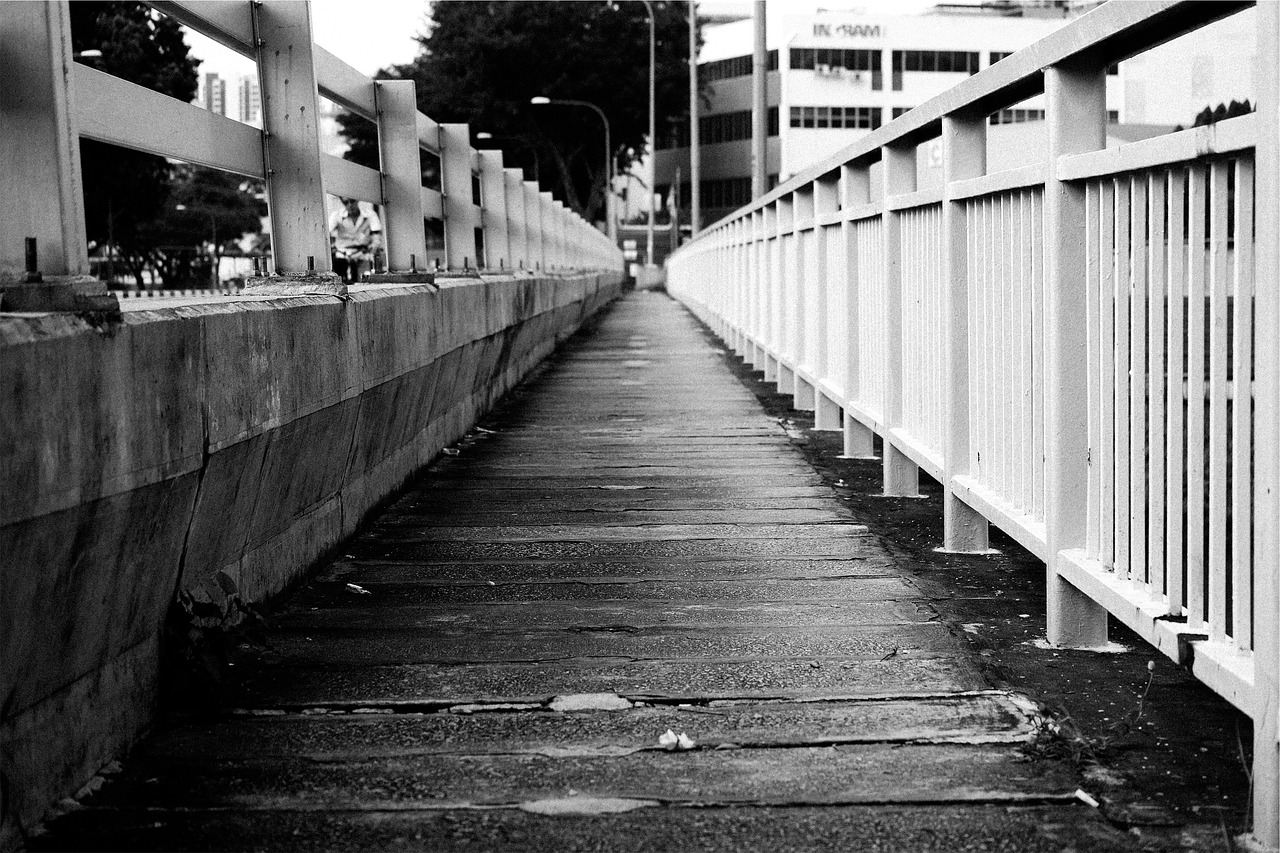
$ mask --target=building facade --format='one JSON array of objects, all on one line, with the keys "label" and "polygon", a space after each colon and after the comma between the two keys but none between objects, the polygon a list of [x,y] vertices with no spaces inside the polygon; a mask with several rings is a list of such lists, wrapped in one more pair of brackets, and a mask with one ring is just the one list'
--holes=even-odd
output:
[{"label": "building facade", "polygon": [[[810,15],[772,16],[766,32],[769,57],[767,80],[768,123],[767,170],[770,186],[783,181],[1015,51],[1048,35],[1068,20],[1061,9],[1026,9],[1017,15],[950,8],[919,15],[898,16],[822,11]],[[705,27],[698,74],[710,93],[699,115],[702,223],[706,225],[750,201],[753,20]],[[690,151],[687,123],[659,133],[655,164],[655,188],[666,206],[679,210],[680,221],[688,223]],[[1030,100],[992,116],[992,123],[1023,122],[1043,118],[1043,98]],[[1113,77],[1109,82],[1109,104],[1118,103],[1122,91]]]}]

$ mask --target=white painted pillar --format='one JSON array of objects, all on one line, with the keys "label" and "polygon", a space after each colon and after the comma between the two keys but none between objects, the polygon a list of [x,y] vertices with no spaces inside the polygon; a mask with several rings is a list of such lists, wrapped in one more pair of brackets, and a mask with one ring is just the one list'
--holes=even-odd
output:
[{"label": "white painted pillar", "polygon": [[513,267],[511,242],[507,204],[506,182],[503,163],[503,156],[501,150],[486,150],[478,152],[480,175],[486,268],[490,271],[507,271]]},{"label": "white painted pillar", "polygon": [[[841,237],[845,246],[845,273],[839,285],[846,290],[846,314],[844,323],[846,331],[846,394],[849,403],[862,401],[860,346],[860,296],[863,283],[859,277],[859,250],[856,229],[853,223],[846,220],[841,224]],[[841,202],[844,209],[862,207],[870,202],[871,194],[869,169],[864,165],[847,164],[841,167]],[[874,431],[845,411],[843,425],[843,458],[874,458]]]},{"label": "white painted pillar", "polygon": [[899,213],[888,210],[888,200],[894,196],[914,192],[916,188],[916,152],[914,144],[888,145],[881,148],[882,163],[883,195],[886,205],[883,216],[883,251],[886,323],[886,351],[884,355],[884,421],[887,428],[883,439],[883,494],[887,496],[915,496],[919,493],[918,467],[891,442],[887,430],[901,425],[903,384],[902,377],[902,311],[900,253],[901,228]]},{"label": "white painted pillar", "polygon": [[272,255],[276,275],[298,277],[346,290],[331,273],[328,227],[320,160],[318,102],[309,4],[300,0],[280,0],[276,2],[251,4],[260,41],[257,52],[267,156],[266,184],[272,232]]},{"label": "white painted pillar", "polygon": [[547,263],[545,248],[545,240],[542,223],[542,198],[536,182],[526,180],[523,185],[525,198],[525,215],[528,252],[528,268],[534,271],[545,271]]},{"label": "white painted pillar", "polygon": [[505,205],[508,221],[508,237],[510,257],[510,265],[512,269],[528,268],[527,230],[525,220],[525,203],[523,185],[523,172],[518,168],[504,168],[503,173],[504,190],[506,194]]},{"label": "white painted pillar", "polygon": [[1253,790],[1254,836],[1270,848],[1280,847],[1280,625],[1280,372],[1274,367],[1280,363],[1280,3],[1268,2],[1256,5],[1258,48],[1257,109],[1255,267],[1256,354],[1254,468],[1254,662],[1255,686]]},{"label": "white painted pillar", "polygon": [[0,282],[23,282],[26,277],[26,238],[36,238],[40,270],[45,276],[88,275],[89,269],[86,245],[78,136],[73,107],[71,42],[68,5],[64,2],[0,4],[0,28],[5,35],[0,57],[0,172],[0,257]]},{"label": "white painted pillar", "polygon": [[412,80],[381,81],[375,81],[378,112],[378,132],[384,200],[383,221],[388,271],[397,272],[426,269],[427,253],[423,217],[421,185],[421,165],[417,123],[416,84]]},{"label": "white painted pillar", "polygon": [[470,133],[468,124],[440,124],[440,152],[442,191],[444,202],[446,261],[448,269],[452,271],[474,266],[477,255],[475,230],[481,223],[472,196],[472,168],[473,150],[470,145]]},{"label": "white painted pillar", "polygon": [[811,319],[809,324],[813,329],[810,359],[815,375],[815,429],[823,431],[841,431],[841,406],[822,391],[821,381],[834,384],[836,371],[831,363],[829,342],[833,334],[839,333],[843,317],[832,317],[830,310],[830,291],[836,284],[837,271],[828,267],[828,245],[830,240],[839,238],[838,234],[821,224],[822,220],[839,209],[839,171],[819,177],[814,183],[813,204],[813,216],[815,224],[815,237],[812,264],[813,276],[810,284],[815,294],[816,316]]},{"label": "white painted pillar", "polygon": [[1045,451],[1046,455],[1047,631],[1049,642],[1063,646],[1096,647],[1107,642],[1107,611],[1061,577],[1056,569],[1062,551],[1085,547],[1088,464],[1087,383],[1087,319],[1085,189],[1082,183],[1071,184],[1057,179],[1057,160],[1060,156],[1105,148],[1106,111],[1105,66],[1078,59],[1045,69],[1048,136],[1048,176],[1044,192],[1047,300],[1045,329],[1047,343]]},{"label": "white painted pillar", "polygon": [[968,232],[964,202],[951,200],[952,182],[986,174],[986,117],[979,112],[944,116],[942,136],[944,192],[942,212],[943,282],[946,303],[945,324],[945,377],[944,520],[943,549],[960,552],[985,551],[988,547],[988,521],[956,496],[953,489],[953,478],[969,473],[970,442],[969,304],[967,258]]}]

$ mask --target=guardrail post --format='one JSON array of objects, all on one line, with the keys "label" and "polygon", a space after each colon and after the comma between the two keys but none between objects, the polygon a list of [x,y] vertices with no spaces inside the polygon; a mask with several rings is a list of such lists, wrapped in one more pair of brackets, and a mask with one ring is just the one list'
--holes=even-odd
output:
[{"label": "guardrail post", "polygon": [[793,259],[795,252],[793,245],[795,221],[794,193],[788,193],[775,201],[776,215],[775,269],[771,272],[773,276],[774,350],[777,356],[776,385],[778,393],[795,395],[795,375],[793,366],[797,364],[792,317],[797,309],[794,303],[794,291],[790,291],[787,284],[795,282]]},{"label": "guardrail post", "polygon": [[1280,235],[1280,3],[1259,3],[1256,8],[1258,32],[1257,124],[1255,211],[1255,317],[1257,371],[1254,390],[1254,535],[1253,558],[1254,594],[1254,664],[1255,684],[1253,788],[1254,835],[1271,849],[1280,846],[1280,615],[1280,375],[1275,368],[1280,359]]},{"label": "guardrail post", "polygon": [[891,197],[916,191],[916,146],[909,143],[902,145],[885,145],[881,150],[884,208],[883,217],[883,260],[884,266],[886,351],[884,355],[884,383],[883,494],[887,496],[916,496],[919,491],[919,468],[891,440],[889,432],[901,424],[903,404],[902,357],[902,309],[900,255],[901,227],[899,214],[887,208]]},{"label": "guardrail post", "polygon": [[820,384],[823,379],[831,385],[833,371],[830,356],[829,340],[837,332],[847,340],[847,334],[842,327],[845,317],[831,317],[830,296],[836,271],[828,265],[828,244],[832,237],[821,221],[824,217],[840,209],[839,172],[832,172],[818,178],[814,183],[813,212],[815,231],[813,284],[818,311],[815,319],[814,346],[812,361],[818,386],[815,390],[815,430],[838,431],[842,430],[840,405],[823,392]]},{"label": "guardrail post", "polygon": [[558,249],[558,241],[559,231],[554,200],[551,192],[541,190],[538,194],[539,200],[539,214],[541,229],[541,235],[543,266],[544,271],[558,270],[560,266],[560,257]]},{"label": "guardrail post", "polygon": [[748,299],[748,342],[745,357],[754,370],[762,370],[766,359],[761,345],[762,335],[762,311],[763,295],[767,282],[764,262],[766,257],[765,252],[764,214],[758,209],[751,213],[749,226],[751,278]]},{"label": "guardrail post", "polygon": [[1047,340],[1045,451],[1046,455],[1047,635],[1052,644],[1076,647],[1097,647],[1107,643],[1107,611],[1061,577],[1057,569],[1063,551],[1085,546],[1088,493],[1087,316],[1085,187],[1057,179],[1057,161],[1060,156],[1105,148],[1106,112],[1105,65],[1086,59],[1073,59],[1045,69],[1049,170],[1044,193],[1047,297],[1045,332]]},{"label": "guardrail post", "polygon": [[956,496],[953,489],[954,478],[969,473],[970,441],[969,301],[967,259],[968,232],[964,202],[951,201],[951,182],[984,175],[986,171],[986,118],[980,112],[943,116],[942,135],[944,195],[942,211],[943,285],[946,296],[944,373],[946,386],[944,468],[944,550],[960,552],[985,551],[988,547],[988,521]]},{"label": "guardrail post", "polygon": [[778,353],[780,345],[778,330],[780,326],[780,294],[782,271],[780,259],[780,240],[778,236],[778,200],[763,207],[763,231],[761,238],[762,283],[761,287],[762,305],[761,333],[763,362],[762,368],[765,382],[778,382]]},{"label": "guardrail post", "polygon": [[386,238],[387,268],[391,273],[425,269],[427,252],[423,219],[421,183],[421,163],[417,123],[416,84],[411,80],[384,81],[375,81],[377,98],[379,150],[383,177],[384,231]]},{"label": "guardrail post", "polygon": [[506,178],[503,163],[503,156],[501,150],[485,150],[478,152],[483,209],[482,214],[484,225],[485,259],[488,269],[505,270],[514,266],[507,206]]},{"label": "guardrail post", "polygon": [[[0,163],[0,277],[0,301],[7,310],[57,310],[118,309],[118,303],[107,292],[105,284],[89,276],[78,132],[74,114],[71,41],[68,4],[64,2],[9,3],[0,8],[0,27],[5,33],[0,57]],[[28,269],[29,240],[34,240],[34,269]]]},{"label": "guardrail post", "polygon": [[[841,239],[845,247],[843,280],[840,285],[846,294],[844,326],[846,333],[845,393],[849,402],[862,400],[860,349],[860,313],[859,300],[862,284],[859,274],[859,252],[856,225],[845,218],[841,224]],[[845,210],[869,204],[871,199],[869,170],[865,166],[845,165],[841,166],[840,185],[841,205]],[[848,413],[846,406],[843,422],[843,458],[874,458],[874,431]]]},{"label": "guardrail post", "polygon": [[536,182],[525,180],[523,184],[525,201],[526,243],[528,251],[528,265],[531,270],[540,271],[546,268],[546,258],[542,225],[542,199]]},{"label": "guardrail post", "polygon": [[267,154],[266,186],[272,231],[272,255],[275,274],[298,280],[312,290],[345,292],[345,287],[332,272],[324,190],[321,173],[317,90],[309,3],[298,2],[252,3],[258,39],[257,54],[262,100],[262,114]]},{"label": "guardrail post", "polygon": [[512,269],[525,268],[528,264],[527,231],[525,220],[523,173],[519,168],[503,168],[503,182],[505,194],[505,208],[508,219],[508,236],[510,263]]},{"label": "guardrail post", "polygon": [[794,369],[793,392],[793,408],[800,411],[814,411],[816,403],[815,387],[805,375],[814,376],[812,359],[814,350],[812,338],[815,330],[815,318],[811,317],[811,293],[815,283],[812,271],[818,260],[805,251],[804,231],[814,226],[814,195],[812,185],[800,187],[791,194],[793,231],[791,241],[793,259],[788,279],[793,283],[794,299],[790,302],[792,309],[789,317],[788,340],[792,349]]},{"label": "guardrail post", "polygon": [[446,264],[450,270],[461,270],[474,264],[477,258],[475,230],[479,225],[472,196],[472,149],[470,145],[470,133],[468,124],[440,124],[440,152],[442,191],[444,202]]}]

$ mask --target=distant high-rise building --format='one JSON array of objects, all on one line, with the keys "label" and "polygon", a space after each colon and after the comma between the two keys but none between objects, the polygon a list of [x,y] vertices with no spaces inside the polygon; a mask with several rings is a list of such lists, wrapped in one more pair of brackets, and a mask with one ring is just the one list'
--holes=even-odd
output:
[{"label": "distant high-rise building", "polygon": [[225,84],[220,75],[213,73],[205,73],[204,78],[203,97],[202,104],[206,110],[226,116],[226,89]]},{"label": "distant high-rise building", "polygon": [[245,75],[240,77],[239,86],[239,121],[256,126],[261,126],[261,94],[258,80],[255,76]]}]

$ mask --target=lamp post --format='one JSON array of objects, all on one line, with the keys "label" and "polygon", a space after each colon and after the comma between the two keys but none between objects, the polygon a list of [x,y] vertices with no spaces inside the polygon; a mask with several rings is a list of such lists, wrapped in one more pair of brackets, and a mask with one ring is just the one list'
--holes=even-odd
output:
[{"label": "lamp post", "polygon": [[649,196],[647,228],[647,246],[646,265],[653,265],[654,243],[654,228],[655,216],[653,195],[655,186],[656,164],[655,71],[655,58],[656,26],[653,7],[650,0],[643,0],[649,19],[650,36],[649,43],[649,125],[648,192]]},{"label": "lamp post", "polygon": [[607,231],[610,240],[616,245],[617,241],[616,221],[613,209],[613,184],[614,174],[610,124],[603,110],[591,102],[573,99],[554,99],[542,96],[537,96],[530,99],[531,105],[565,105],[586,107],[596,112],[604,125],[606,181],[605,194],[605,212]]}]

